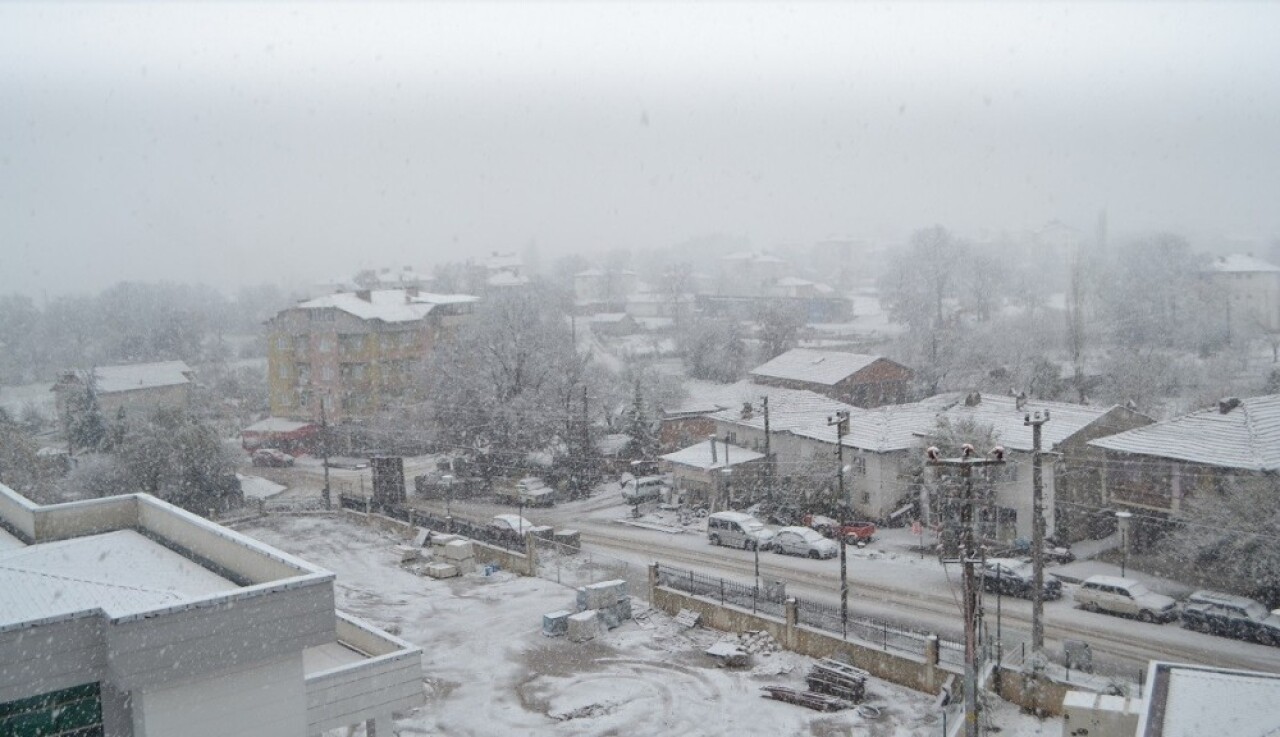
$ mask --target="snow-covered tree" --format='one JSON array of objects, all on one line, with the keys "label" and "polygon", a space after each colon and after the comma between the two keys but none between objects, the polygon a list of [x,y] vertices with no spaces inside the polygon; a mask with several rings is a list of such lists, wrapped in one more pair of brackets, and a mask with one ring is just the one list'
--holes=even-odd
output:
[{"label": "snow-covered tree", "polygon": [[632,403],[627,416],[627,420],[624,432],[631,438],[627,448],[627,458],[650,460],[656,457],[658,449],[658,439],[651,416],[646,409],[640,383],[636,380]]}]

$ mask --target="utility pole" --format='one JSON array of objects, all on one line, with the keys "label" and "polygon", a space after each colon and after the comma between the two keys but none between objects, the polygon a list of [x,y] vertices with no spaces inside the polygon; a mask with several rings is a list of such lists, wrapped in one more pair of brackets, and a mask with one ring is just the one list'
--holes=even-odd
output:
[{"label": "utility pole", "polygon": [[847,504],[844,481],[843,446],[843,436],[848,433],[849,421],[849,412],[845,410],[836,411],[835,419],[828,417],[827,426],[836,426],[837,448],[837,474],[840,502],[839,501],[840,516],[837,534],[840,556],[840,581],[842,637],[847,637],[848,605],[847,555],[844,531],[847,520]]},{"label": "utility pole", "polygon": [[1051,418],[1048,410],[1025,414],[1024,425],[1032,427],[1032,461],[1033,503],[1032,538],[1033,581],[1032,602],[1032,651],[1039,654],[1044,648],[1043,601],[1045,528],[1043,501],[1042,458],[1042,425]]},{"label": "utility pole", "polygon": [[328,455],[329,437],[326,410],[326,397],[321,394],[320,399],[321,431],[321,447],[324,478],[323,497],[323,503],[326,510],[331,509],[330,469]]},{"label": "utility pole", "polygon": [[964,497],[961,507],[961,534],[960,555],[963,573],[963,611],[965,626],[965,737],[978,737],[977,670],[977,641],[978,589],[975,571],[975,563],[980,552],[976,544],[973,526],[973,503],[972,470],[974,466],[999,465],[1004,464],[1002,447],[993,451],[994,458],[976,457],[973,445],[964,444],[961,458],[939,458],[937,447],[927,449],[928,464],[937,467],[951,467],[960,469],[964,483]]},{"label": "utility pole", "polygon": [[768,396],[764,395],[762,399],[762,407],[764,426],[764,437],[766,480],[765,498],[771,507],[775,497],[773,486],[776,476],[774,472],[773,459],[770,449],[770,426]]}]

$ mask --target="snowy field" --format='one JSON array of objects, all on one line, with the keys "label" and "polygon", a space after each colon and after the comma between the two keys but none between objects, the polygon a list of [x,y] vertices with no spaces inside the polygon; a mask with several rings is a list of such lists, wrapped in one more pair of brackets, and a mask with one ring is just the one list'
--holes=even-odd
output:
[{"label": "snowy field", "polygon": [[[811,659],[786,652],[756,655],[751,668],[721,669],[702,651],[730,635],[700,628],[688,631],[638,602],[635,610],[648,613],[584,645],[541,635],[542,614],[573,607],[574,590],[545,580],[520,577],[503,572],[487,577],[475,574],[442,582],[420,577],[398,566],[393,536],[335,516],[276,516],[240,526],[243,532],[337,572],[336,606],[422,645],[428,704],[396,721],[395,733],[403,735],[787,735],[905,737],[943,734],[934,697],[872,679],[865,702],[882,710],[879,719],[865,719],[852,710],[825,714],[760,697],[763,684],[801,688]],[[1061,735],[1060,720],[1038,721],[1003,703],[993,709],[992,718],[1005,736]]]}]

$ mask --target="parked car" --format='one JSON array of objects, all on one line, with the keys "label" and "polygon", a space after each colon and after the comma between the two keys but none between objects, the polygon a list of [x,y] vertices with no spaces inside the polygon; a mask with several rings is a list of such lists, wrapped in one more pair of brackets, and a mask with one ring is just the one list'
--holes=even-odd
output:
[{"label": "parked car", "polygon": [[847,544],[869,543],[874,540],[878,528],[874,523],[867,521],[855,521],[842,524],[832,518],[820,515],[804,515],[803,524],[817,531],[826,537],[843,540]]},{"label": "parked car", "polygon": [[261,448],[252,452],[251,459],[252,465],[259,467],[285,467],[294,465],[295,459],[291,456],[284,452],[274,448]]},{"label": "parked car", "polygon": [[[1053,537],[1047,537],[1043,549],[1045,563],[1072,563],[1076,558],[1069,545],[1059,544]],[[1026,538],[1016,538],[1010,552],[1019,557],[1031,556],[1031,541]]]},{"label": "parked car", "polygon": [[838,545],[815,530],[811,528],[800,526],[791,526],[782,528],[776,532],[768,546],[776,552],[785,554],[805,556],[816,559],[831,558],[838,554]]},{"label": "parked car", "polygon": [[513,514],[500,514],[494,516],[491,521],[490,526],[494,533],[502,537],[522,540],[535,525],[527,519],[519,515]]},{"label": "parked car", "polygon": [[665,479],[661,476],[646,476],[637,478],[624,479],[622,483],[622,495],[625,502],[629,504],[638,504],[643,502],[660,500],[667,487]]},{"label": "parked car", "polygon": [[1145,622],[1166,622],[1177,618],[1178,614],[1175,601],[1171,598],[1151,591],[1141,582],[1112,576],[1093,576],[1083,582],[1074,596],[1078,605],[1085,610],[1136,617]]},{"label": "parked car", "polygon": [[[1025,598],[1032,598],[1034,590],[1034,567],[1029,561],[1011,558],[997,558],[986,560],[980,571],[983,586],[986,591]],[[1062,597],[1062,583],[1057,579],[1047,575],[1042,582],[1042,598],[1046,600],[1056,600]]]},{"label": "parked car", "polygon": [[712,513],[708,516],[707,531],[709,542],[714,545],[722,545],[749,550],[768,546],[774,534],[761,522],[748,514],[730,511]]},{"label": "parked car", "polygon": [[495,491],[496,496],[502,501],[512,504],[522,504],[526,506],[553,506],[557,495],[554,487],[548,486],[540,477],[528,476],[522,478],[512,487],[498,487]]},{"label": "parked car", "polygon": [[1184,605],[1182,611],[1182,627],[1242,640],[1248,640],[1270,645],[1280,645],[1280,611],[1268,611],[1264,605],[1250,598],[1203,590],[1192,594]]}]

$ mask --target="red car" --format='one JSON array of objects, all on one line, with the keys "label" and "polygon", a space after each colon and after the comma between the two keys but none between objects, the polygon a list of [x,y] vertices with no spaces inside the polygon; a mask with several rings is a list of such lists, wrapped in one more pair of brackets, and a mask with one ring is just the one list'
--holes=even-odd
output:
[{"label": "red car", "polygon": [[854,521],[841,524],[836,520],[822,515],[804,515],[803,523],[827,537],[841,539],[847,544],[869,543],[874,540],[877,529],[876,524],[865,521]]}]

